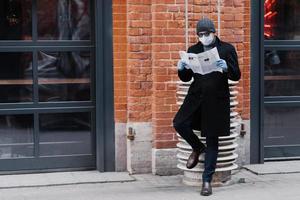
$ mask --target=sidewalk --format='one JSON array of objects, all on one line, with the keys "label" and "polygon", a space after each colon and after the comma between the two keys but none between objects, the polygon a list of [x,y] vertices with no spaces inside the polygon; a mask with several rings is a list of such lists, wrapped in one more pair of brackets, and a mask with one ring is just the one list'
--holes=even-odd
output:
[{"label": "sidewalk", "polygon": [[[213,195],[209,197],[200,196],[200,187],[187,186],[181,183],[182,175],[170,176],[156,176],[149,174],[129,175],[123,172],[99,173],[94,171],[88,172],[77,172],[55,173],[28,175],[18,175],[0,176],[0,200],[83,200],[157,200],[186,200],[203,199],[226,200],[270,200],[300,200],[300,173],[294,172],[290,166],[287,172],[271,164],[269,165],[251,165],[252,169],[243,169],[233,172],[233,176],[234,184],[229,186],[217,188],[213,188]],[[280,169],[278,175],[274,169]],[[255,170],[265,172],[257,174]],[[267,173],[268,166],[272,173]],[[299,167],[294,163],[294,169]],[[3,178],[8,178],[6,182]],[[15,184],[19,182],[18,186]]]}]

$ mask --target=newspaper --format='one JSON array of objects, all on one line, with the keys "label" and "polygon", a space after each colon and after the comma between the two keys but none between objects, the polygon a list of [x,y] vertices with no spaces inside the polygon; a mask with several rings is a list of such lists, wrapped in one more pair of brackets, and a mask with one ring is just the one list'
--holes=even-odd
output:
[{"label": "newspaper", "polygon": [[184,51],[179,51],[180,57],[184,62],[188,64],[194,73],[198,73],[203,75],[206,74],[216,71],[222,72],[222,70],[221,68],[216,66],[216,61],[220,59],[218,51],[216,47],[213,48],[213,49],[206,51],[202,53],[196,54],[192,53],[188,53]]}]

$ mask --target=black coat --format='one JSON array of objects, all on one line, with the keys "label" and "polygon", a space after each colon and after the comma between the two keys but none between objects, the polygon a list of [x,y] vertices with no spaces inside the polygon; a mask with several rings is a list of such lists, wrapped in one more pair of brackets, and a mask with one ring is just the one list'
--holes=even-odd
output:
[{"label": "black coat", "polygon": [[[179,124],[192,115],[192,128],[195,130],[201,130],[201,137],[214,136],[228,136],[230,133],[230,97],[228,79],[235,81],[239,80],[241,75],[238,63],[237,53],[234,47],[231,44],[221,41],[217,36],[214,45],[218,50],[220,58],[225,60],[227,62],[228,72],[213,72],[203,75],[194,72],[190,69],[185,68],[177,73],[181,81],[186,82],[190,81],[193,76],[194,79],[189,88],[183,103],[173,119],[173,123]],[[204,51],[203,46],[199,41],[198,43],[188,48],[188,53],[200,53]]]}]

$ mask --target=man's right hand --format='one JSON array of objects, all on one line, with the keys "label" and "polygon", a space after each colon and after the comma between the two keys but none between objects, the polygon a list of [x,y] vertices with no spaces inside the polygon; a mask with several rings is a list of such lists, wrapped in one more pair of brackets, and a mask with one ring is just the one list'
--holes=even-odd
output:
[{"label": "man's right hand", "polygon": [[185,62],[183,60],[179,60],[177,64],[177,69],[180,71],[184,69],[184,68],[189,69],[190,69],[190,66]]}]

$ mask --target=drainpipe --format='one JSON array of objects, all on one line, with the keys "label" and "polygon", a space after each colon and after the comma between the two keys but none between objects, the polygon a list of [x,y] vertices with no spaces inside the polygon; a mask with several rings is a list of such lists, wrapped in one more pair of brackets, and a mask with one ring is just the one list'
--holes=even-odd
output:
[{"label": "drainpipe", "polygon": [[218,37],[220,37],[220,28],[221,22],[220,18],[221,10],[221,0],[218,0],[217,5],[218,19]]},{"label": "drainpipe", "polygon": [[188,0],[185,0],[185,39],[186,51],[187,51],[189,43],[189,36],[188,21]]}]

